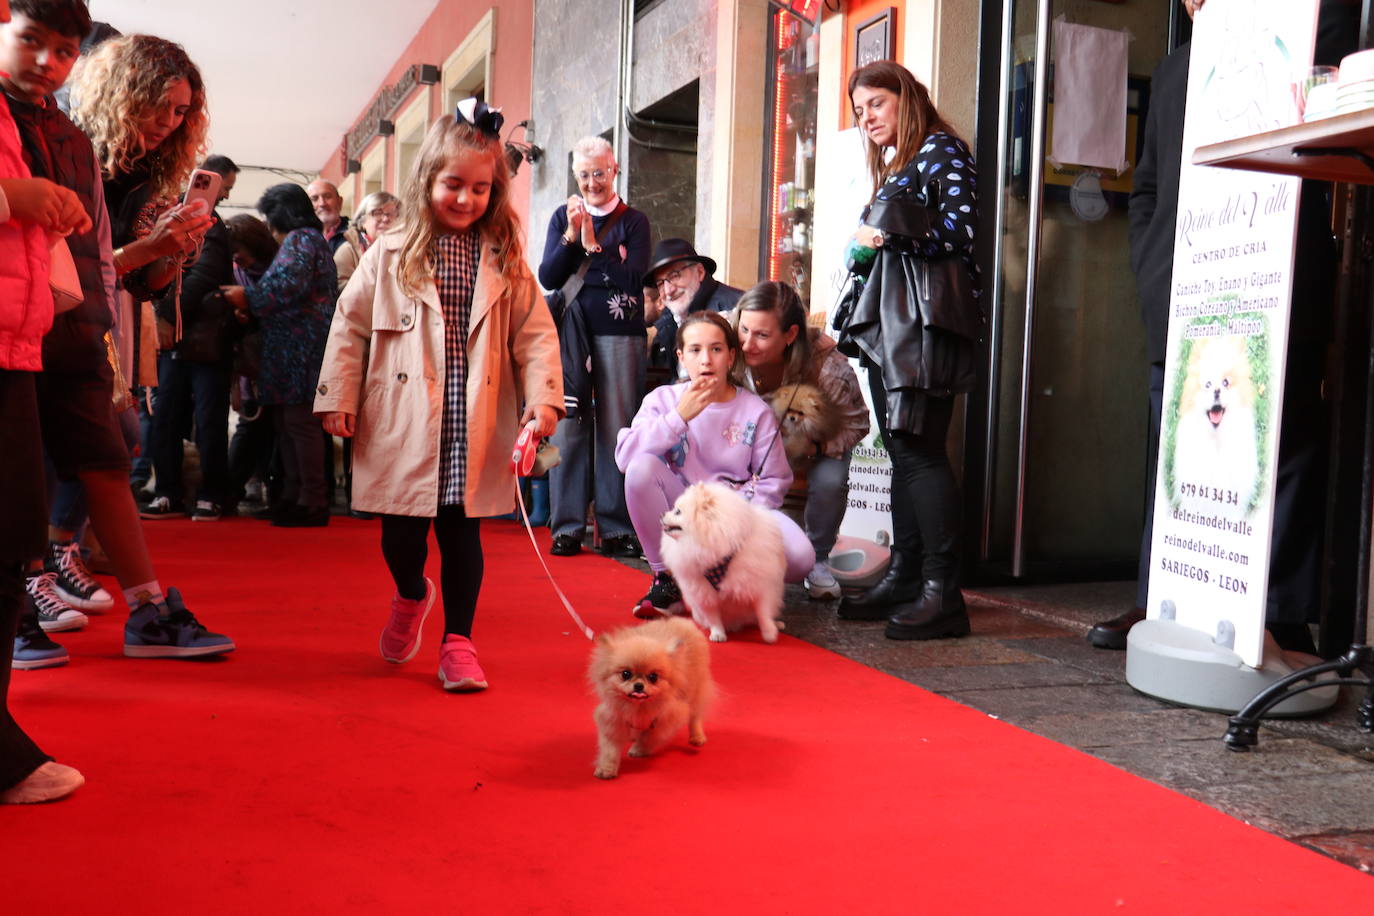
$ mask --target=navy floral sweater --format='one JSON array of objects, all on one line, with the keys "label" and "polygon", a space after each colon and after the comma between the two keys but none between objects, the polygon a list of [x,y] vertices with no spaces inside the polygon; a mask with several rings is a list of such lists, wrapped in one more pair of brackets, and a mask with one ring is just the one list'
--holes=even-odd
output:
[{"label": "navy floral sweater", "polygon": [[259,320],[262,336],[261,367],[258,380],[262,403],[269,405],[312,404],[337,296],[337,272],[330,247],[320,230],[302,227],[288,233],[271,265],[255,286],[245,289],[251,311]]}]

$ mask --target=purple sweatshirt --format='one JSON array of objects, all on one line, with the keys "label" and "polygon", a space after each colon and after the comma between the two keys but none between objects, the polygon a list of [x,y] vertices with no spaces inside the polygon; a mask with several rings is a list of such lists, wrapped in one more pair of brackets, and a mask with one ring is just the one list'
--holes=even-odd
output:
[{"label": "purple sweatshirt", "polygon": [[688,424],[675,409],[688,382],[654,389],[645,398],[630,427],[620,430],[615,455],[616,463],[623,473],[638,454],[649,454],[663,458],[669,466],[689,482],[717,481],[734,485],[748,495],[749,488],[742,485],[758,475],[750,501],[774,510],[780,507],[793,478],[782,443],[777,440],[778,425],[770,406],[754,393],[739,387],[732,401],[711,404]]}]

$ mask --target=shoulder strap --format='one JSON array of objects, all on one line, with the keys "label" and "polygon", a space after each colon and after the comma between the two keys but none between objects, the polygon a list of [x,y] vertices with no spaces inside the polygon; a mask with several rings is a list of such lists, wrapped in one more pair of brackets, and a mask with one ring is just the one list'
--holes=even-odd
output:
[{"label": "shoulder strap", "polygon": [[628,208],[623,199],[618,201],[617,207],[611,214],[600,230],[596,235],[596,239],[599,245],[611,230],[620,220]]}]

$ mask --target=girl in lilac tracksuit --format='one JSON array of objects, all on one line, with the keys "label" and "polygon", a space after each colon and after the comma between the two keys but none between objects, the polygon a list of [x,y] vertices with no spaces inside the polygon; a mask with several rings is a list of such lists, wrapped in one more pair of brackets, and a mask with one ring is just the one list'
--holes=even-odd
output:
[{"label": "girl in lilac tracksuit", "polygon": [[705,311],[689,314],[677,331],[678,362],[687,370],[688,382],[657,388],[646,397],[631,426],[620,431],[614,458],[626,477],[626,497],[631,519],[654,577],[652,587],[635,610],[636,616],[652,617],[681,610],[681,593],[662,560],[660,518],[692,482],[722,482],[737,488],[750,502],[770,508],[783,536],[788,582],[800,582],[814,565],[814,550],[801,528],[777,509],[793,480],[773,412],[766,402],[733,381],[740,348],[733,327],[717,313]]}]

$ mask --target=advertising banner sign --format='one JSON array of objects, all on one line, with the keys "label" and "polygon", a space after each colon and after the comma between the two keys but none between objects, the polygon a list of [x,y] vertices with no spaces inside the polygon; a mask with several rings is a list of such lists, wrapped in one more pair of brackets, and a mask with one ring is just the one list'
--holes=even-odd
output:
[{"label": "advertising banner sign", "polygon": [[[865,157],[864,140],[858,128],[852,128],[822,136],[820,149],[826,167],[817,169],[816,184],[817,211],[811,310],[813,316],[825,315],[821,325],[826,334],[835,335],[829,324],[829,312],[845,285],[848,274],[844,264],[844,252],[873,191]],[[892,527],[890,502],[891,464],[869,402],[871,432],[853,449],[847,509],[840,530],[842,534],[890,546]],[[866,372],[856,359],[851,359],[867,402],[869,398]]]},{"label": "advertising banner sign", "polygon": [[1261,663],[1275,481],[1299,189],[1299,179],[1190,165],[1196,147],[1291,125],[1298,120],[1292,84],[1312,62],[1318,0],[1209,0],[1194,20],[1179,193],[1149,590],[1148,617],[1158,619],[1167,605],[1179,623],[1217,637],[1253,668]]}]

